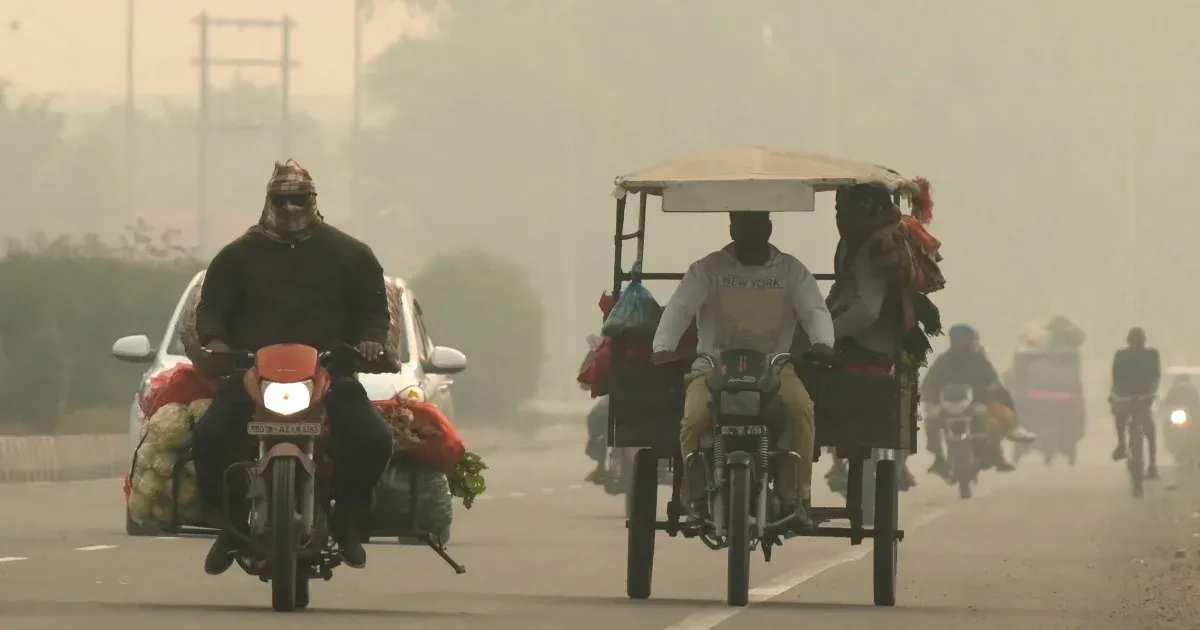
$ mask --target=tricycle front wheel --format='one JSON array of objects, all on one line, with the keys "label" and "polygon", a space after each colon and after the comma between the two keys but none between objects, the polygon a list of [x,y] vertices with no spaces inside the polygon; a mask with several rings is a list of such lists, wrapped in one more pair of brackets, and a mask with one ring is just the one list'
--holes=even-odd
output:
[{"label": "tricycle front wheel", "polygon": [[652,449],[641,449],[636,452],[631,469],[632,479],[629,494],[628,542],[627,557],[627,596],[632,599],[646,599],[650,597],[654,559],[657,509],[658,461]]},{"label": "tricycle front wheel", "polygon": [[875,490],[874,497],[875,509],[874,529],[873,571],[874,605],[879,606],[894,606],[896,601],[896,589],[898,558],[898,543],[896,535],[898,528],[898,501],[897,464],[896,460],[879,460],[875,467]]},{"label": "tricycle front wheel", "polygon": [[750,501],[751,469],[747,466],[730,467],[729,496],[727,602],[730,606],[748,606],[749,590],[750,556],[750,527],[749,523]]}]

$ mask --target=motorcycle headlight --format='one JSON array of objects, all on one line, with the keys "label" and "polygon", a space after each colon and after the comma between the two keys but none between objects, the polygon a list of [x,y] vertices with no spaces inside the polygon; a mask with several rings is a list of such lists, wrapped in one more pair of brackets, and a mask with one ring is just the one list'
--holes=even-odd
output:
[{"label": "motorcycle headlight", "polygon": [[314,385],[312,379],[296,383],[264,382],[262,388],[262,396],[264,407],[269,411],[284,416],[292,415],[307,410],[310,405]]},{"label": "motorcycle headlight", "polygon": [[422,403],[426,401],[426,397],[424,391],[418,385],[413,385],[405,388],[399,392],[399,399],[411,402]]},{"label": "motorcycle headlight", "polygon": [[1182,409],[1177,409],[1172,411],[1169,417],[1171,423],[1175,425],[1184,425],[1188,420],[1188,415],[1186,411]]},{"label": "motorcycle headlight", "polygon": [[968,398],[960,401],[954,402],[943,401],[941,404],[941,410],[947,414],[954,415],[961,414],[967,410],[967,408],[971,406],[972,402],[970,398]]}]

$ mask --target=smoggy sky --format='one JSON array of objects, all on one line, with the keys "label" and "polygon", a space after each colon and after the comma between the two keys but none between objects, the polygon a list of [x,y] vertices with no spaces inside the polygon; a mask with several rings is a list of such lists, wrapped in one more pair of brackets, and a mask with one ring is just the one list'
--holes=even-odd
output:
[{"label": "smoggy sky", "polygon": [[[148,93],[194,93],[198,77],[192,62],[198,50],[198,32],[191,19],[205,10],[213,17],[271,19],[288,14],[298,23],[293,35],[293,56],[303,65],[294,73],[293,84],[296,93],[334,94],[351,92],[353,59],[353,2],[349,0],[135,0],[136,13],[135,38],[137,90]],[[5,0],[0,3],[0,73],[21,92],[58,93],[81,92],[123,94],[126,77],[126,0]],[[385,3],[363,33],[364,58],[368,58],[398,37],[407,35],[420,36],[433,32],[433,20],[410,14],[403,3]],[[209,40],[212,56],[279,58],[281,48],[279,31],[214,29]],[[231,69],[214,70],[214,84],[227,82],[235,72]],[[247,78],[274,76],[275,71],[267,69],[243,70]]]}]

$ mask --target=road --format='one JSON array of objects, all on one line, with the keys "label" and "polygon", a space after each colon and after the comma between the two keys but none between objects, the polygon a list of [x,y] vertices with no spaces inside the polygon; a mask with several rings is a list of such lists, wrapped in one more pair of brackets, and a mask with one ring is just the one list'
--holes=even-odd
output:
[{"label": "road", "polygon": [[[822,539],[788,541],[768,566],[757,557],[753,565],[754,603],[740,610],[723,606],[725,557],[693,540],[659,538],[653,600],[636,602],[624,598],[625,535],[620,500],[579,482],[589,466],[577,447],[491,455],[490,496],[469,511],[459,509],[452,552],[469,570],[459,577],[426,548],[371,544],[369,566],[364,570],[339,569],[331,582],[313,584],[311,609],[282,618],[269,610],[269,588],[235,569],[220,577],[205,576],[200,568],[208,539],[130,538],[123,534],[120,480],[0,485],[0,627],[9,630],[168,628],[266,628],[274,622],[293,628],[407,628],[733,630],[768,627],[862,629],[1129,630],[1200,627],[1200,512],[1200,473],[1172,468],[1141,502],[1130,498],[1122,468],[1104,460],[1105,443],[1096,443],[1075,470],[1029,461],[1012,475],[984,477],[977,498],[960,502],[950,487],[922,474],[920,486],[903,497],[902,522],[909,535],[901,547],[899,605],[891,610],[871,607],[869,547]],[[832,502],[828,492],[817,492],[818,503]]]}]

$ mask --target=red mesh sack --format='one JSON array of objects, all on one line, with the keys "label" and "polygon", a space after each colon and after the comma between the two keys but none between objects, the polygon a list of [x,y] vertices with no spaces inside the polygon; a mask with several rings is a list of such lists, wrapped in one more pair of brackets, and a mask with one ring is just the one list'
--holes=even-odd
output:
[{"label": "red mesh sack", "polygon": [[435,404],[427,402],[411,402],[398,396],[392,400],[373,402],[392,434],[394,451],[408,453],[419,466],[448,474],[452,472],[465,455],[466,449],[461,437],[450,421]]},{"label": "red mesh sack", "polygon": [[173,403],[190,404],[195,401],[213,397],[218,387],[217,382],[205,376],[191,364],[182,363],[157,375],[151,379],[146,393],[140,402],[143,417],[148,419],[164,405]]}]

